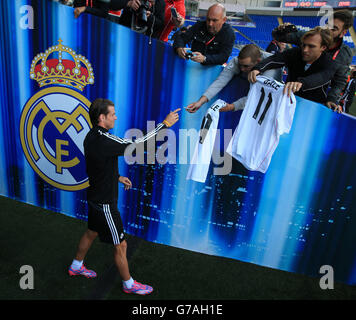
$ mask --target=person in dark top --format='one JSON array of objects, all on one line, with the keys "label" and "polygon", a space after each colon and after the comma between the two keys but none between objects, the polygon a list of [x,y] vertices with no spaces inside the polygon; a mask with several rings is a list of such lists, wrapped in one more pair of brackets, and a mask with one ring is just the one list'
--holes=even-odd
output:
[{"label": "person in dark top", "polygon": [[109,11],[112,10],[116,11],[124,8],[129,5],[134,6],[140,6],[140,0],[130,0],[132,1],[126,0],[74,0],[73,4],[74,10],[74,15],[76,19],[84,12],[108,19],[110,18]]},{"label": "person in dark top", "polygon": [[[339,104],[341,94],[344,89],[347,82],[347,76],[353,55],[351,49],[343,42],[343,38],[353,24],[354,19],[351,11],[346,9],[335,10],[333,14],[333,24],[330,29],[332,36],[332,43],[326,51],[337,65],[336,71],[330,85],[330,89],[327,94],[326,106],[336,111],[341,112],[341,108]],[[272,32],[272,37],[276,40],[300,46],[301,42],[300,41],[305,31],[298,31],[295,26],[287,23],[275,28]]]},{"label": "person in dark top", "polygon": [[141,10],[142,0],[140,6],[136,6],[129,1],[127,5],[122,12],[120,18],[119,23],[141,33],[143,33],[150,37],[158,39],[160,36],[164,28],[165,0],[148,0],[147,3],[149,7],[146,11],[147,11],[147,21],[144,21],[141,19],[142,15],[140,14]]},{"label": "person in dark top", "polygon": [[[214,4],[208,9],[206,21],[198,21],[196,23],[183,33],[179,33],[175,38],[173,45],[174,49],[179,56],[184,59],[191,59],[192,61],[200,63],[204,65],[220,65],[225,63],[231,54],[235,39],[235,35],[231,26],[226,23],[226,9],[220,4]],[[187,48],[185,48],[187,43],[191,43],[191,55],[187,55]]]},{"label": "person in dark top", "polygon": [[320,103],[326,103],[327,96],[326,89],[329,85],[331,80],[335,73],[337,66],[328,54],[325,54],[325,50],[331,45],[332,39],[330,30],[317,27],[303,34],[301,48],[296,47],[274,55],[265,59],[254,67],[254,70],[250,72],[248,78],[250,82],[254,83],[258,74],[266,70],[278,68],[285,66],[288,68],[288,75],[285,87],[285,93],[291,94],[292,92],[303,98]]},{"label": "person in dark top", "polygon": [[134,141],[117,137],[107,132],[114,127],[116,119],[114,104],[110,100],[98,98],[92,103],[89,110],[90,119],[93,126],[86,136],[84,143],[84,151],[86,163],[86,168],[89,180],[89,186],[87,190],[88,212],[88,228],[81,238],[76,255],[68,271],[70,276],[82,275],[88,278],[95,278],[97,273],[84,267],[83,261],[94,240],[99,236],[100,240],[114,245],[114,260],[123,281],[123,292],[144,295],[153,292],[152,286],[144,285],[132,279],[129,270],[126,254],[127,245],[122,222],[117,206],[118,188],[118,182],[124,184],[126,190],[130,189],[132,185],[131,181],[126,177],[120,176],[118,170],[118,157],[123,155],[129,149],[138,151],[140,146],[153,137],[161,130],[171,126],[179,120],[178,109],[169,113],[163,122],[158,124],[156,128],[143,137]]},{"label": "person in dark top", "polygon": [[341,99],[342,104],[343,108],[343,111],[347,113],[350,113],[350,108],[352,104],[355,95],[356,85],[356,70],[353,70],[350,75],[350,79],[346,86],[345,91],[344,89],[343,95]]}]

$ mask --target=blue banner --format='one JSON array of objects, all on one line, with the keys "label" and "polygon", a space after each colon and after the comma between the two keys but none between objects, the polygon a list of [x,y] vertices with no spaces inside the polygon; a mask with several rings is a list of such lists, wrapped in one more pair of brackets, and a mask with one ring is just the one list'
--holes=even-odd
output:
[{"label": "blue banner", "polygon": [[[281,137],[266,174],[246,170],[236,162],[232,161],[232,171],[225,175],[216,174],[219,165],[212,164],[205,184],[186,180],[191,155],[206,107],[193,114],[182,111],[180,120],[166,136],[157,137],[162,143],[156,155],[145,154],[145,164],[130,163],[122,157],[119,162],[120,174],[129,177],[134,185],[130,192],[119,187],[119,207],[126,231],[149,241],[214,255],[227,257],[283,270],[317,276],[323,264],[333,266],[336,280],[351,284],[356,282],[356,221],[355,217],[356,197],[356,146],[352,138],[356,136],[356,123],[354,118],[334,113],[324,106],[298,98],[291,132]],[[1,102],[0,123],[0,194],[15,199],[81,219],[87,219],[86,188],[88,184],[85,168],[82,142],[91,125],[88,116],[89,103],[100,96],[114,101],[118,118],[113,134],[122,137],[130,137],[135,134],[149,130],[157,123],[162,121],[169,111],[196,101],[223,69],[219,66],[207,67],[177,58],[169,45],[133,32],[127,28],[84,13],[79,19],[74,19],[72,8],[51,1],[33,0],[4,1],[1,7],[0,35],[2,44],[0,51]],[[221,113],[217,148],[222,159],[230,138],[239,121],[241,113]],[[235,79],[216,97],[231,102],[246,94],[249,86]]]}]

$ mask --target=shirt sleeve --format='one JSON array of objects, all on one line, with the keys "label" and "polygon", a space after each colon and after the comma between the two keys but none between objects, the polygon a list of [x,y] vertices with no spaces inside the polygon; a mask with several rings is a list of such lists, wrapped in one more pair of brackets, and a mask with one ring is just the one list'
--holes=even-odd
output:
[{"label": "shirt sleeve", "polygon": [[199,31],[200,24],[197,22],[184,32],[180,32],[176,33],[176,36],[173,45],[174,50],[178,49],[179,48],[184,48],[188,42],[190,42],[193,38],[194,34]]},{"label": "shirt sleeve", "polygon": [[253,70],[257,70],[261,72],[264,72],[268,70],[273,69],[280,68],[286,65],[286,63],[288,56],[288,50],[282,52],[280,52],[268,57],[264,59],[253,68]]},{"label": "shirt sleeve", "polygon": [[233,103],[234,107],[234,111],[243,110],[245,107],[247,100],[248,96],[244,96],[246,97],[243,97],[234,102]]},{"label": "shirt sleeve", "polygon": [[147,147],[147,142],[158,134],[158,132],[166,127],[166,125],[162,123],[159,123],[154,130],[150,131],[145,135],[141,137],[134,140],[130,139],[121,138],[107,132],[101,132],[103,139],[102,149],[98,151],[107,156],[122,156],[128,151],[132,152],[135,150],[142,151],[144,152]]},{"label": "shirt sleeve", "polygon": [[332,101],[330,102],[338,103],[340,99],[341,94],[347,83],[347,75],[349,70],[349,66],[352,62],[352,55],[351,50],[347,47],[343,47],[339,50],[342,50],[342,57],[340,53],[339,53],[334,61],[338,66],[336,69],[333,79],[332,79],[330,91],[328,93],[327,101]]},{"label": "shirt sleeve", "polygon": [[333,77],[336,71],[337,67],[337,65],[331,61],[330,62],[329,67],[325,68],[320,71],[304,77],[301,77],[297,78],[297,81],[302,83],[303,85],[300,91],[304,91],[313,90],[317,88],[322,87],[329,83]]},{"label": "shirt sleeve", "polygon": [[74,0],[73,5],[73,7],[77,7],[88,6],[93,8],[97,8],[109,10],[119,10],[125,8],[129,0],[111,0],[110,4],[99,0],[88,0],[90,1],[84,0]]},{"label": "shirt sleeve", "polygon": [[231,61],[222,71],[219,75],[217,79],[212,83],[204,93],[203,95],[207,97],[209,101],[224,88],[234,76],[240,73],[240,71],[238,67],[238,61],[237,57],[236,57],[231,60]]},{"label": "shirt sleeve", "polygon": [[296,101],[294,94],[292,94],[289,98],[288,95],[283,94],[279,103],[280,107],[279,111],[278,112],[276,120],[277,128],[277,132],[280,136],[281,135],[285,133],[289,133],[292,126],[295,111]]}]

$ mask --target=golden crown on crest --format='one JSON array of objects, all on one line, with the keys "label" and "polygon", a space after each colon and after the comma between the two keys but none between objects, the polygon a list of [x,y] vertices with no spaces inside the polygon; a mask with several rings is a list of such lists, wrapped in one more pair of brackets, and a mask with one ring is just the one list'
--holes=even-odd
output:
[{"label": "golden crown on crest", "polygon": [[[39,53],[32,61],[30,72],[30,78],[37,81],[40,87],[48,85],[57,84],[65,85],[73,87],[82,91],[86,85],[94,83],[94,76],[93,69],[87,58],[77,54],[75,51],[68,47],[62,45],[62,40],[58,39],[58,45],[50,47],[43,53]],[[63,59],[63,54],[66,56],[70,55],[72,59]],[[50,55],[52,55],[55,53],[59,56],[48,59]]]}]

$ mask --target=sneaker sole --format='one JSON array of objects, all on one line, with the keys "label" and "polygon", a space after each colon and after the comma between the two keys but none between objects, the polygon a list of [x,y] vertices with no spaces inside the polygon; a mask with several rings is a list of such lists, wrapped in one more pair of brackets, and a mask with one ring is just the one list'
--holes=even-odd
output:
[{"label": "sneaker sole", "polygon": [[123,290],[124,293],[130,294],[145,295],[151,294],[153,291],[153,290],[149,292],[145,293],[140,293],[128,291]]},{"label": "sneaker sole", "polygon": [[96,276],[91,276],[83,274],[76,274],[72,272],[68,271],[70,272],[68,272],[71,277],[74,276],[83,276],[89,279],[94,278],[98,277],[95,275]]}]

